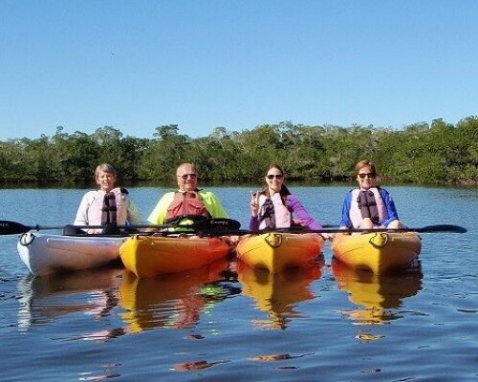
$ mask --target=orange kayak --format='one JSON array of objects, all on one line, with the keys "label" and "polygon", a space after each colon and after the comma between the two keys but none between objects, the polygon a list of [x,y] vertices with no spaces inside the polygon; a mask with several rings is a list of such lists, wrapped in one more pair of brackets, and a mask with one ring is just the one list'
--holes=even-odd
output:
[{"label": "orange kayak", "polygon": [[150,236],[134,235],[124,242],[120,248],[120,256],[125,267],[139,277],[150,277],[158,275],[181,272],[203,266],[225,257],[231,252],[232,246],[223,239],[215,237],[176,237]]}]

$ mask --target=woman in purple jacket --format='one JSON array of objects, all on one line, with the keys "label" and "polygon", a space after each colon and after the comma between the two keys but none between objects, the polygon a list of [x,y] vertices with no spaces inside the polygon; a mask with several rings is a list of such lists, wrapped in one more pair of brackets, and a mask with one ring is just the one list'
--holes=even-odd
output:
[{"label": "woman in purple jacket", "polygon": [[319,230],[323,228],[314,218],[309,215],[296,196],[291,194],[287,187],[284,184],[284,171],[278,164],[271,164],[265,177],[266,186],[260,191],[256,193],[251,192],[251,215],[249,229],[253,231],[266,229],[285,228],[296,226],[311,230]]}]

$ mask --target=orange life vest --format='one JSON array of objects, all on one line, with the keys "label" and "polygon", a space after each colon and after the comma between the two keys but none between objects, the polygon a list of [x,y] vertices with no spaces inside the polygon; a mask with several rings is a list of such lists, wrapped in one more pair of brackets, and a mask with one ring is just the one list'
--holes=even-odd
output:
[{"label": "orange life vest", "polygon": [[212,218],[201,199],[199,193],[196,191],[187,191],[185,192],[179,191],[175,193],[174,198],[172,202],[168,207],[166,215],[166,223],[180,216],[190,215],[197,216],[203,216],[209,219]]}]

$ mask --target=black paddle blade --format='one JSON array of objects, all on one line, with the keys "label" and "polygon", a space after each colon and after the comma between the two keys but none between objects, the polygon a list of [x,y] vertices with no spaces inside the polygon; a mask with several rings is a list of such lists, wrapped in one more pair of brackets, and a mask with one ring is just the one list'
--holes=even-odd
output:
[{"label": "black paddle blade", "polygon": [[34,228],[35,227],[26,226],[20,223],[11,221],[0,221],[0,235],[8,235],[25,233]]},{"label": "black paddle blade", "polygon": [[232,219],[224,218],[214,218],[209,221],[209,226],[207,227],[208,229],[217,230],[233,230],[231,231],[239,230],[241,225],[238,221]]},{"label": "black paddle blade", "polygon": [[416,229],[417,232],[426,233],[440,232],[459,233],[466,233],[467,229],[463,227],[455,225],[447,224],[443,224],[439,225],[436,225],[426,226],[422,228]]}]

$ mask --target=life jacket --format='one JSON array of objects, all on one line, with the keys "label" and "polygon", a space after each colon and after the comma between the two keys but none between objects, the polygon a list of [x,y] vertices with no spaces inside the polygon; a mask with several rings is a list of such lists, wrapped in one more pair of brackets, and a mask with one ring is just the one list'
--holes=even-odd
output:
[{"label": "life jacket", "polygon": [[211,215],[205,206],[200,196],[198,191],[177,191],[174,196],[174,198],[170,205],[168,206],[165,220],[167,224],[172,221],[176,218],[180,216],[192,215],[195,216],[203,216],[211,220]]},{"label": "life jacket", "polygon": [[365,218],[370,218],[374,224],[374,225],[379,226],[381,222],[385,221],[388,216],[386,207],[381,195],[378,187],[372,187],[371,189],[365,190],[356,189],[352,190],[351,203],[349,214],[349,216],[354,228],[359,228],[361,221]]},{"label": "life jacket", "polygon": [[95,192],[93,199],[88,209],[87,216],[89,225],[99,225],[112,224],[125,225],[127,218],[127,204],[126,199],[129,192],[123,188],[113,188],[110,192],[106,192],[99,190]]},{"label": "life jacket", "polygon": [[290,228],[292,224],[292,214],[284,204],[282,199],[280,193],[276,193],[270,198],[263,194],[259,195],[259,210],[258,215],[259,225],[259,229],[288,228]]}]

